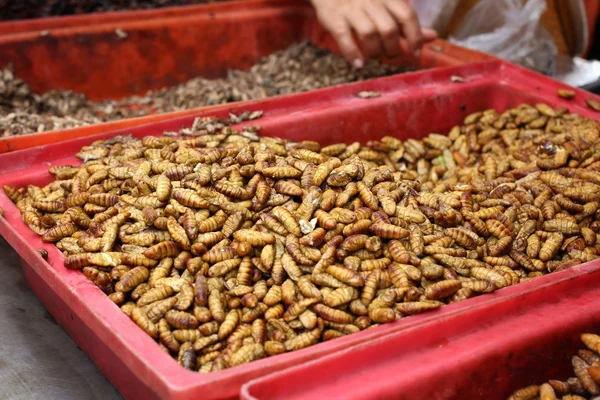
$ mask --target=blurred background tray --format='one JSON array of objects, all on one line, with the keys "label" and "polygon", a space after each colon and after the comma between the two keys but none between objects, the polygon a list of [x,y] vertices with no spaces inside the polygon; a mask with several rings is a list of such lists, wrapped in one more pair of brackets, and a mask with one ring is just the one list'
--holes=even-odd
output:
[{"label": "blurred background tray", "polygon": [[[306,1],[297,2],[286,0],[248,0],[136,12],[107,13],[39,20],[0,23],[0,34],[5,24],[18,24],[16,33],[0,35],[0,68],[12,65],[17,76],[25,81],[35,93],[42,93],[54,89],[71,90],[85,94],[92,100],[116,99],[178,84],[199,76],[210,78],[225,77],[229,69],[247,69],[263,57],[301,41],[308,40],[318,46],[339,52],[331,36],[320,27],[311,6]],[[184,115],[196,114],[198,110],[186,110],[160,115],[154,115],[32,135],[0,138],[0,153],[61,141],[107,131],[131,127]],[[386,59],[385,63],[419,69],[443,67],[493,59],[488,55],[462,48],[440,40],[426,46],[416,65],[406,58]],[[115,32],[118,28],[128,36],[121,40]],[[40,34],[45,30],[49,31],[46,36]],[[68,21],[63,27],[61,21]]]}]

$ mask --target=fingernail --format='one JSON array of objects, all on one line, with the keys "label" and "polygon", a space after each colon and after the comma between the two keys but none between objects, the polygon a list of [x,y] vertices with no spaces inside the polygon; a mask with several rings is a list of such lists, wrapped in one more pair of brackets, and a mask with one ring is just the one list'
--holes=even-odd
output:
[{"label": "fingernail", "polygon": [[362,59],[357,58],[357,59],[354,60],[352,64],[353,64],[354,67],[358,69],[362,68],[364,64]]},{"label": "fingernail", "polygon": [[414,54],[414,57],[418,59],[419,58],[420,58],[421,53],[421,49],[416,49],[418,50],[415,50],[413,54]]}]

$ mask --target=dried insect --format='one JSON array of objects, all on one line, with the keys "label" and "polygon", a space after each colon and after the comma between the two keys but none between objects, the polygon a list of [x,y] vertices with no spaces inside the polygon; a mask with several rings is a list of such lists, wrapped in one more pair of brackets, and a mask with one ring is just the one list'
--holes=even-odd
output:
[{"label": "dried insect", "polygon": [[410,315],[416,314],[424,312],[431,310],[435,310],[443,305],[443,303],[438,301],[432,300],[427,301],[413,302],[408,302],[400,303],[396,304],[396,308],[400,313]]},{"label": "dried insect", "polygon": [[539,251],[539,260],[546,261],[551,260],[559,249],[563,242],[564,237],[563,237],[562,233],[552,233],[546,240]]},{"label": "dried insect", "polygon": [[558,232],[566,235],[570,235],[579,234],[581,231],[581,227],[574,222],[566,220],[562,220],[552,219],[554,220],[549,220],[544,223],[543,227],[545,231],[552,232]]},{"label": "dried insect", "polygon": [[187,312],[171,309],[165,313],[164,317],[169,324],[175,328],[180,329],[194,329],[199,326],[199,322],[194,315],[187,313]]},{"label": "dried insect", "polygon": [[352,315],[340,310],[326,306],[322,304],[315,304],[313,308],[314,312],[325,320],[342,324],[352,324],[353,319]]},{"label": "dried insect", "polygon": [[408,237],[410,234],[408,230],[391,224],[382,223],[378,223],[370,226],[370,231],[376,235],[382,238],[387,239],[400,239]]},{"label": "dried insect", "polygon": [[367,99],[381,97],[381,93],[380,92],[372,91],[362,91],[358,93],[357,96],[358,97],[362,99]]},{"label": "dried insect", "polygon": [[48,230],[43,234],[42,239],[47,242],[56,242],[65,237],[70,236],[78,230],[77,226],[73,223],[69,223],[62,225],[58,225]]},{"label": "dried insect", "polygon": [[431,285],[426,288],[425,292],[425,296],[429,299],[433,300],[437,300],[445,298],[450,296],[457,292],[462,286],[461,282],[457,280],[443,280]]},{"label": "dried insect", "polygon": [[234,233],[234,238],[241,242],[246,242],[253,246],[261,247],[266,245],[275,243],[275,238],[272,234],[256,231],[245,229],[239,230]]},{"label": "dried insect", "polygon": [[315,327],[315,329],[302,333],[292,338],[287,340],[284,344],[287,351],[298,350],[309,346],[317,342],[321,334],[321,329]]},{"label": "dried insect", "polygon": [[140,296],[136,303],[138,307],[142,307],[149,304],[165,299],[174,295],[174,290],[169,286],[165,285],[150,289]]},{"label": "dried insect", "polygon": [[140,308],[136,307],[131,310],[131,318],[133,321],[135,323],[150,336],[155,339],[159,338],[158,337],[158,330],[156,326],[145,314]]},{"label": "dried insect", "polygon": [[576,92],[572,90],[568,89],[558,89],[557,91],[557,95],[561,98],[568,100],[569,100],[573,99],[576,95]]},{"label": "dried insect", "polygon": [[152,322],[156,322],[165,315],[165,313],[173,308],[177,301],[176,297],[171,297],[152,303],[145,307],[147,310],[147,316]]},{"label": "dried insect", "polygon": [[254,344],[249,344],[242,347],[236,352],[231,356],[230,363],[232,366],[236,366],[244,364],[265,357],[265,353],[264,349],[262,345],[257,343],[252,343]]},{"label": "dried insect", "polygon": [[128,292],[134,289],[142,283],[146,281],[149,277],[149,273],[148,269],[142,266],[138,266],[130,270],[121,276],[120,280],[115,285],[115,290],[122,292]]},{"label": "dried insect", "polygon": [[341,287],[336,289],[329,294],[325,298],[325,303],[330,307],[337,307],[341,305],[346,304],[353,300],[356,292],[354,288],[348,287]]},{"label": "dried insect", "polygon": [[511,400],[528,400],[536,398],[539,394],[540,388],[538,385],[532,385],[520,389],[514,392],[508,399]]},{"label": "dried insect", "polygon": [[586,104],[587,104],[589,108],[593,109],[595,111],[600,111],[600,103],[597,101],[593,99],[588,99],[590,98],[586,99]]},{"label": "dried insect", "polygon": [[375,308],[369,311],[369,317],[373,322],[378,323],[386,323],[393,322],[397,318],[394,310],[388,307],[383,307],[381,308]]},{"label": "dried insect", "polygon": [[215,320],[219,322],[223,322],[225,318],[225,314],[224,307],[220,292],[217,290],[211,290],[209,294],[208,301],[208,306],[212,315]]},{"label": "dried insect", "polygon": [[219,328],[218,335],[218,339],[222,340],[228,337],[234,330],[240,322],[240,313],[236,310],[231,310],[226,316]]},{"label": "dried insect", "polygon": [[284,314],[283,317],[286,322],[289,322],[296,318],[306,310],[310,306],[320,300],[317,298],[304,298],[306,299],[299,300],[292,303],[288,307],[288,308]]},{"label": "dried insect", "polygon": [[173,257],[179,254],[179,248],[174,241],[164,241],[153,246],[149,248],[144,252],[144,256],[150,259],[158,260],[163,259],[167,257]]},{"label": "dried insect", "polygon": [[290,211],[283,207],[275,207],[272,211],[273,214],[286,229],[290,233],[298,237],[302,236],[302,234],[300,226]]},{"label": "dried insect", "polygon": [[342,267],[335,265],[330,265],[326,270],[331,276],[340,281],[350,286],[355,287],[361,287],[364,285],[364,281],[362,277],[356,272],[348,268]]}]

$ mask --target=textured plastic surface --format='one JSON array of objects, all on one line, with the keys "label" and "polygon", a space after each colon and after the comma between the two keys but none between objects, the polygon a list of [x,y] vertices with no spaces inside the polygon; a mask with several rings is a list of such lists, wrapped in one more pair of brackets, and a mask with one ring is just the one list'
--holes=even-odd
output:
[{"label": "textured plastic surface", "polygon": [[[79,272],[66,270],[63,265],[64,257],[51,245],[42,243],[39,237],[24,225],[17,210],[4,194],[0,192],[0,205],[5,211],[6,219],[0,218],[0,232],[24,259],[30,276],[40,276],[32,280],[37,294],[76,341],[90,356],[107,377],[127,398],[151,398],[156,397],[178,399],[236,397],[242,384],[254,378],[291,366],[295,366],[328,354],[396,332],[406,330],[419,331],[421,324],[469,312],[524,291],[543,287],[551,282],[584,274],[599,268],[598,264],[576,268],[446,307],[436,313],[413,317],[297,351],[204,376],[184,370],[135,325],[98,289]],[[576,99],[570,103],[560,99],[555,94],[560,84],[539,75],[500,61],[494,61],[470,65],[411,73],[290,96],[264,100],[246,105],[236,105],[206,114],[225,118],[229,111],[264,110],[264,117],[252,122],[263,127],[263,134],[295,140],[317,140],[324,144],[335,142],[367,141],[391,134],[401,138],[420,137],[434,131],[446,132],[471,112],[492,107],[502,109],[522,103],[542,101],[554,106],[564,105],[584,115],[593,116],[591,111],[584,106],[584,93],[580,90]],[[192,123],[193,117],[189,116],[145,126],[0,155],[0,184],[24,185],[28,183],[45,184],[53,177],[47,172],[48,166],[79,163],[72,155],[91,141],[129,132],[136,137],[161,134],[164,130],[175,130]],[[371,99],[360,99],[355,95],[362,90],[380,91],[383,96]],[[34,250],[43,247],[49,251],[49,263],[44,262]],[[454,75],[462,76],[465,83],[453,83],[450,78]]]},{"label": "textured plastic surface", "polygon": [[[12,63],[18,76],[26,81],[35,92],[43,92],[53,89],[69,89],[84,93],[95,99],[117,98],[177,84],[198,76],[211,77],[226,76],[228,69],[245,69],[264,56],[285,48],[295,42],[309,39],[314,43],[337,52],[337,47],[331,37],[317,23],[312,7],[307,2],[284,0],[252,0],[131,13],[142,16],[150,14],[152,18],[124,18],[129,12],[60,18],[89,21],[75,26],[56,24],[48,36],[41,36],[38,29],[7,35],[0,35],[0,68]],[[199,110],[187,110],[179,112],[111,122],[73,129],[0,139],[0,153],[17,150],[172,118],[176,116],[197,114]],[[456,65],[490,59],[490,56],[455,46],[443,41],[437,41],[425,47],[420,59],[415,67],[421,69]],[[397,58],[383,61],[397,65],[407,65],[407,59]],[[120,40],[114,31],[118,28],[127,33],[127,38]],[[44,21],[21,21],[14,24],[39,24]],[[112,21],[117,16],[123,20]]]},{"label": "textured plastic surface", "polygon": [[574,375],[571,365],[571,356],[584,347],[579,337],[582,332],[600,332],[600,261],[595,261],[556,274],[543,277],[501,291],[484,302],[477,304],[471,300],[466,301],[467,312],[453,314],[445,310],[422,316],[419,327],[412,325],[387,336],[357,346],[349,347],[335,354],[253,380],[243,386],[240,398],[244,400],[284,399],[288,400],[342,398],[347,400],[372,399],[414,400],[421,399],[451,400],[466,399],[505,400],[514,390],[532,384],[540,384],[552,379],[565,380]]}]

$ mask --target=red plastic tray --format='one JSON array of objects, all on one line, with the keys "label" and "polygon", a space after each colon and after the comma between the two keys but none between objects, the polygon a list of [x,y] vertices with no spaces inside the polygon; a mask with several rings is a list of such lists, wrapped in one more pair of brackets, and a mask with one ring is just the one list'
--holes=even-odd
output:
[{"label": "red plastic tray", "polygon": [[[304,362],[405,329],[420,330],[419,326],[432,318],[443,319],[458,313],[466,313],[513,294],[542,287],[567,276],[576,276],[600,269],[598,264],[580,267],[538,279],[488,295],[445,307],[436,314],[413,317],[294,352],[208,375],[200,375],[183,369],[135,325],[98,289],[79,272],[66,270],[63,265],[64,258],[55,247],[41,242],[40,238],[26,227],[13,204],[1,193],[0,206],[5,209],[6,219],[0,218],[0,232],[24,259],[34,290],[82,349],[86,351],[111,382],[128,398],[232,398],[238,395],[240,386],[251,379]],[[433,131],[445,132],[471,112],[492,107],[502,109],[524,102],[545,102],[553,106],[565,105],[586,116],[595,116],[583,105],[585,94],[580,90],[575,101],[567,102],[556,97],[556,89],[563,85],[500,60],[478,64],[406,74],[256,102],[246,106],[236,105],[206,114],[224,117],[231,111],[264,110],[264,117],[252,123],[263,126],[263,134],[295,140],[317,140],[324,144],[335,142],[368,141],[390,133],[401,138],[421,137]],[[192,125],[193,117],[189,116],[158,123],[0,155],[0,184],[24,185],[28,183],[45,184],[53,178],[47,171],[49,166],[78,163],[73,156],[82,146],[99,139],[127,133],[140,137]],[[355,95],[362,90],[378,91],[383,94],[380,98],[360,99]],[[43,247],[49,251],[49,263],[43,262],[34,249]],[[462,76],[465,83],[453,83],[450,78],[454,75]]]},{"label": "red plastic tray", "polygon": [[[44,20],[22,21],[13,23],[23,27],[16,33],[1,35],[3,24],[0,24],[0,68],[12,63],[18,76],[26,81],[35,92],[43,92],[53,89],[69,89],[84,93],[93,99],[117,98],[181,83],[197,76],[212,77],[226,76],[228,69],[246,69],[262,57],[287,47],[293,43],[307,39],[318,45],[338,51],[332,39],[317,23],[313,9],[307,2],[286,0],[249,0],[151,11],[112,13],[51,19],[47,24],[54,24],[49,36],[40,36],[40,28],[46,27]],[[0,139],[0,153],[42,145],[196,113],[198,109],[111,122],[73,129]],[[425,47],[416,69],[423,69],[456,65],[491,59],[492,56],[451,45],[442,40]],[[395,58],[383,62],[405,66],[407,59]],[[129,35],[121,41],[114,32],[118,27]]]},{"label": "red plastic tray", "polygon": [[[12,64],[19,77],[25,80],[35,92],[42,93],[54,89],[68,89],[83,93],[92,99],[113,99],[177,84],[197,76],[212,78],[225,76],[229,68],[247,68],[260,58],[306,37],[311,28],[306,21],[313,12],[309,5],[303,2],[295,3],[280,0],[256,4],[255,8],[245,9],[243,3],[223,4],[218,12],[201,5],[186,14],[179,13],[148,19],[129,19],[121,21],[99,20],[89,24],[54,28],[48,35],[42,36],[38,30],[0,36],[0,68]],[[116,28],[124,31],[128,36],[120,39],[115,32]]]},{"label": "red plastic tray", "polygon": [[[0,154],[63,141],[121,129],[130,128],[142,125],[205,112],[211,109],[216,110],[242,106],[229,104],[218,105],[186,110],[107,122],[76,128],[3,138],[0,138]],[[416,66],[417,69],[426,69],[459,65],[493,59],[493,57],[482,53],[478,53],[461,47],[456,46],[442,40],[437,40],[426,46]],[[333,48],[330,36],[321,30],[319,26],[315,24],[312,42],[328,47]],[[403,62],[395,60],[396,64]]]},{"label": "red plastic tray", "polygon": [[86,14],[48,17],[6,21],[0,22],[0,35],[10,35],[27,32],[39,32],[65,28],[117,22],[136,21],[189,15],[196,12],[219,12],[224,10],[239,9],[250,10],[257,7],[276,5],[286,2],[291,2],[296,0],[230,0],[203,4],[175,6],[144,10],[125,10],[90,13]]},{"label": "red plastic tray", "polygon": [[240,397],[244,400],[284,399],[288,400],[340,398],[347,400],[372,399],[414,400],[419,399],[453,400],[464,399],[506,400],[514,390],[533,384],[541,384],[551,379],[565,380],[573,375],[570,357],[583,347],[579,334],[586,332],[599,333],[600,326],[600,261],[594,261],[567,271],[547,276],[503,290],[483,303],[465,305],[469,312],[451,314],[445,310],[422,316],[419,326],[412,326],[364,344],[349,347],[332,355],[256,379],[244,385]]}]

